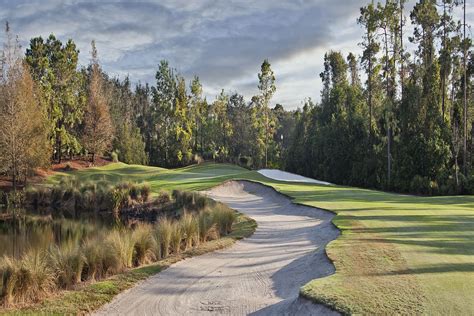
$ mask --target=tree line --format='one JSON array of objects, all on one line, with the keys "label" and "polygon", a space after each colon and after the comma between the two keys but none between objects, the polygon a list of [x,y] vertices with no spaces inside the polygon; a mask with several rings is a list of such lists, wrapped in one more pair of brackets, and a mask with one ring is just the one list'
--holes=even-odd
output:
[{"label": "tree line", "polygon": [[[363,50],[359,59],[351,53],[346,57],[339,52],[329,51],[324,58],[324,71],[320,74],[323,84],[320,103],[307,102],[301,111],[297,113],[296,126],[286,165],[287,170],[343,184],[422,194],[453,194],[474,192],[474,179],[472,165],[472,151],[474,146],[472,78],[474,73],[474,58],[471,50],[472,42],[466,35],[465,11],[466,2],[451,0],[422,0],[415,4],[409,15],[405,16],[405,0],[388,0],[382,3],[371,3],[361,9],[358,23],[365,32],[360,44]],[[405,28],[408,17],[414,29],[408,40],[415,49],[413,55],[408,52]],[[453,12],[458,9],[464,12],[462,20],[455,20]],[[365,83],[360,81],[359,69],[364,72]]]},{"label": "tree line", "polygon": [[[340,184],[424,194],[472,193],[474,189],[472,154],[474,145],[472,80],[474,69],[471,39],[466,35],[465,3],[458,0],[420,0],[405,17],[405,0],[388,0],[382,3],[371,3],[361,9],[357,22],[365,32],[360,44],[363,50],[361,56],[329,50],[324,57],[324,69],[320,76],[323,84],[320,103],[307,98],[302,109],[289,111],[279,104],[271,108],[271,101],[276,89],[275,75],[268,60],[264,60],[258,74],[258,93],[249,100],[237,92],[229,93],[223,90],[212,101],[203,96],[203,88],[198,75],[189,82],[165,60],[159,63],[154,83],[132,85],[129,79],[112,78],[101,69],[94,41],[91,45],[91,62],[86,68],[78,65],[79,52],[73,40],[63,43],[54,36],[32,38],[24,55],[8,27],[1,60],[0,105],[1,109],[0,154],[0,169],[15,181],[24,178],[36,168],[79,155],[88,156],[93,163],[97,156],[107,155],[127,163],[177,167],[208,160],[237,163],[250,168],[275,167]],[[406,20],[411,19],[414,34],[406,34]],[[453,12],[460,9],[464,12],[464,18],[456,21]],[[411,55],[407,47],[408,41],[416,50]]]},{"label": "tree line", "polygon": [[0,87],[1,127],[0,143],[1,171],[11,176],[15,187],[19,178],[23,181],[37,168],[78,156],[88,157],[93,164],[97,156],[106,155],[130,164],[148,164],[166,167],[177,167],[208,160],[239,163],[248,167],[281,164],[280,150],[274,139],[276,128],[276,115],[289,115],[281,105],[270,110],[270,101],[276,89],[274,76],[270,63],[266,60],[262,63],[258,86],[260,94],[248,102],[238,93],[228,94],[224,90],[210,103],[203,95],[203,87],[197,75],[188,83],[165,59],[159,63],[154,85],[142,84],[132,85],[128,77],[123,80],[111,77],[101,68],[95,43],[91,41],[91,58],[88,66],[80,67],[78,63],[79,51],[71,38],[65,44],[52,34],[46,40],[41,37],[32,38],[23,55],[17,37],[13,36],[7,22],[6,27],[6,37],[0,60],[2,81]]}]

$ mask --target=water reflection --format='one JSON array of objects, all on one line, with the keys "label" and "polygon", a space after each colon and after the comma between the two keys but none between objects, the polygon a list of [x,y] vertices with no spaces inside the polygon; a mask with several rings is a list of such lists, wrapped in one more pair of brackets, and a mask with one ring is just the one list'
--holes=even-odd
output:
[{"label": "water reflection", "polygon": [[108,223],[97,219],[54,219],[50,216],[24,215],[4,218],[0,222],[0,256],[6,255],[10,256],[19,257],[27,250],[44,250],[53,245],[57,245],[62,246],[68,243],[78,244],[88,237],[93,237],[103,232],[112,229],[123,224],[113,221]]}]

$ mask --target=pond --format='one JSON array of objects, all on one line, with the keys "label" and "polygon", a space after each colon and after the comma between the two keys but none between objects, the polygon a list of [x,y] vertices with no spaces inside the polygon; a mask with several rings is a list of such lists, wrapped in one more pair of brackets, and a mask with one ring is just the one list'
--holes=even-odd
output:
[{"label": "pond", "polygon": [[31,216],[27,215],[0,221],[0,257],[5,255],[18,258],[25,252],[31,250],[46,250],[53,245],[64,246],[69,243],[75,245],[79,244],[85,239],[111,230],[119,224],[115,223],[104,223],[103,221],[90,219],[82,219],[78,220],[72,219],[53,219],[49,216]]},{"label": "pond", "polygon": [[165,217],[172,219],[179,219],[185,211],[190,212],[198,212],[206,207],[210,203],[208,198],[195,193],[175,191],[175,199],[171,200],[168,194],[162,193],[152,200],[140,200],[131,198],[131,190],[127,190],[125,197],[128,204],[121,207],[119,211],[108,211],[113,207],[104,202],[104,207],[94,210],[94,206],[98,206],[97,198],[91,202],[87,202],[86,197],[91,196],[98,197],[97,192],[94,196],[86,191],[75,195],[63,193],[56,204],[50,202],[53,191],[49,190],[49,197],[39,204],[38,194],[23,204],[23,208],[6,210],[0,206],[0,257],[5,256],[20,258],[26,251],[43,251],[54,245],[61,247],[68,245],[73,246],[81,245],[84,240],[97,237],[101,238],[113,230],[119,228],[132,229],[139,223],[154,223]]}]

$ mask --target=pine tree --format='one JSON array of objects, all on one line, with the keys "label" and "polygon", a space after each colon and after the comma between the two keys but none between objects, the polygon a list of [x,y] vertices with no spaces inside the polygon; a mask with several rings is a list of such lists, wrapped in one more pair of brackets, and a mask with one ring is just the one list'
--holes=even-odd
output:
[{"label": "pine tree", "polygon": [[366,70],[367,78],[367,100],[369,112],[369,130],[371,134],[373,130],[374,104],[374,82],[377,75],[376,68],[377,57],[376,56],[379,51],[380,47],[377,37],[377,33],[376,32],[379,18],[376,8],[372,1],[372,3],[360,9],[360,16],[357,22],[365,28],[364,41],[360,44],[363,48],[362,63]]},{"label": "pine tree", "polygon": [[48,122],[50,123],[49,131],[51,142],[54,146],[54,158],[60,163],[64,153],[73,155],[80,152],[81,148],[76,129],[83,117],[86,98],[86,91],[82,90],[84,77],[82,76],[81,72],[77,71],[79,51],[72,40],[68,40],[64,46],[52,33],[46,41],[39,37],[31,39],[30,46],[26,51],[26,61],[30,67],[31,73],[35,81],[41,89],[42,101],[45,105],[47,109]]},{"label": "pine tree", "polygon": [[265,168],[268,164],[268,148],[273,137],[274,126],[269,108],[269,104],[272,97],[276,90],[275,81],[275,77],[270,64],[266,58],[261,66],[261,70],[258,75],[259,83],[258,87],[260,91],[259,102],[260,107],[261,107],[264,131],[263,133],[265,152]]}]

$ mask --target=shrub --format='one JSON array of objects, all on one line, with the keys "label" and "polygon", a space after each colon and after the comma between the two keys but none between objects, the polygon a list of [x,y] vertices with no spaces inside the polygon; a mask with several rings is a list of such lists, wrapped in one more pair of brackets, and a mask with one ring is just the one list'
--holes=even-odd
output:
[{"label": "shrub", "polygon": [[155,238],[157,245],[158,250],[154,253],[157,255],[157,258],[165,258],[169,256],[170,246],[172,234],[173,226],[172,222],[168,218],[163,218],[156,224],[155,234]]},{"label": "shrub", "polygon": [[123,269],[122,258],[121,260],[120,254],[115,247],[111,246],[111,242],[107,239],[110,239],[106,237],[105,241],[101,242],[102,248],[103,253],[101,254],[102,258],[102,276],[106,276],[115,274],[121,272]]},{"label": "shrub", "polygon": [[210,205],[210,201],[213,201],[207,197],[197,193],[195,193],[195,198],[194,196],[195,204],[195,205],[198,210],[202,210],[206,208],[206,207]]},{"label": "shrub", "polygon": [[82,245],[82,250],[85,260],[85,264],[84,275],[86,279],[95,280],[103,276],[104,270],[104,266],[103,262],[104,260],[103,249],[103,245],[98,238],[94,239],[90,238],[84,241]]},{"label": "shrub", "polygon": [[194,192],[190,192],[178,190],[173,190],[172,195],[175,200],[177,206],[180,207],[193,208],[195,205],[195,197],[199,195],[198,194]]},{"label": "shrub", "polygon": [[183,237],[185,241],[185,250],[193,247],[199,244],[199,224],[195,216],[187,213],[180,219],[180,225],[179,229],[182,229]]},{"label": "shrub", "polygon": [[173,222],[172,224],[171,237],[170,242],[171,252],[176,255],[180,253],[181,251],[181,243],[183,239],[184,233],[182,227],[179,222]]},{"label": "shrub", "polygon": [[213,220],[213,218],[212,214],[208,211],[204,211],[199,214],[198,219],[199,232],[200,240],[201,242],[205,242],[208,240],[213,240],[219,238],[219,234],[216,223]]},{"label": "shrub", "polygon": [[20,263],[13,259],[9,257],[5,256],[0,263],[0,271],[2,279],[0,296],[2,300],[2,302],[5,306],[9,306],[14,303],[17,282],[19,277],[20,271]]},{"label": "shrub", "polygon": [[238,160],[239,164],[239,165],[244,167],[249,168],[252,166],[252,157],[248,156],[240,156]]},{"label": "shrub", "polygon": [[151,188],[149,184],[145,183],[141,185],[140,192],[141,197],[144,202],[148,201],[149,198],[151,194]]},{"label": "shrub", "polygon": [[134,241],[134,262],[136,266],[137,266],[152,262],[155,258],[155,251],[156,247],[155,240],[153,237],[153,230],[151,225],[147,224],[139,224],[132,233],[132,237]]},{"label": "shrub", "polygon": [[134,200],[138,200],[138,199],[141,194],[141,188],[136,185],[137,184],[132,184],[129,189],[129,192],[130,198]]},{"label": "shrub", "polygon": [[158,196],[155,200],[158,204],[165,204],[171,201],[171,199],[170,194],[166,191],[161,191]]},{"label": "shrub", "polygon": [[48,266],[47,261],[43,253],[38,252],[27,252],[19,259],[13,259],[6,257],[2,258],[0,264],[0,271],[2,278],[1,298],[4,305],[9,306],[18,302],[22,303],[35,302],[49,294],[54,288],[54,273]]},{"label": "shrub", "polygon": [[418,175],[415,175],[412,180],[410,186],[411,192],[415,194],[428,194],[430,190],[430,181],[427,177],[423,177]]},{"label": "shrub", "polygon": [[114,213],[117,213],[119,210],[121,208],[127,204],[128,204],[128,199],[129,195],[128,194],[128,190],[125,189],[120,187],[116,187],[109,191],[109,196],[110,204]]},{"label": "shrub", "polygon": [[71,288],[71,286],[80,282],[83,268],[86,260],[79,247],[75,246],[68,245],[63,247],[54,246],[50,248],[49,255],[50,265],[55,272],[57,279],[57,283],[59,287],[64,288]]},{"label": "shrub", "polygon": [[131,232],[124,230],[113,230],[107,237],[107,246],[110,247],[111,255],[117,257],[119,262],[119,271],[133,266],[134,242]]},{"label": "shrub", "polygon": [[232,226],[236,219],[236,215],[235,211],[234,211],[223,204],[219,203],[214,206],[212,210],[213,222],[216,223],[219,230],[220,235],[226,235],[232,231]]},{"label": "shrub", "polygon": [[175,201],[177,207],[183,207],[187,209],[191,209],[199,211],[210,205],[212,200],[207,197],[196,192],[190,192],[177,190],[173,190],[172,195]]},{"label": "shrub", "polygon": [[184,201],[183,192],[179,190],[173,190],[172,192],[172,196],[175,201],[176,205],[180,206],[184,205]]}]

